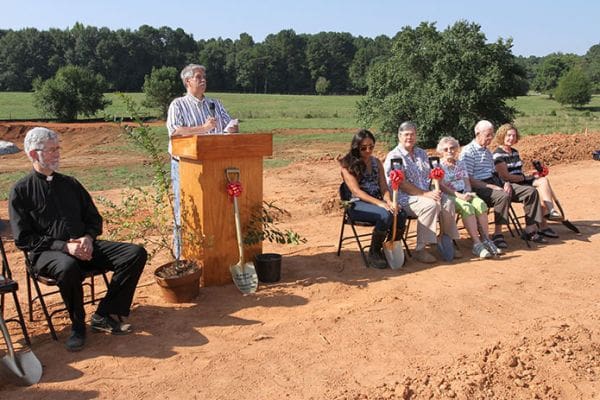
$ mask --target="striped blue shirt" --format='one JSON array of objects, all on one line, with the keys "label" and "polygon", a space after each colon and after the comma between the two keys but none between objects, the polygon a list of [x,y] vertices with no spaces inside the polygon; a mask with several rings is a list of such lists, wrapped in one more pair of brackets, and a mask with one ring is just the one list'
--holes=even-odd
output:
[{"label": "striped blue shirt", "polygon": [[[209,98],[205,97],[201,100],[189,94],[184,96],[174,99],[169,106],[166,124],[170,138],[177,128],[182,127],[193,127],[203,125],[211,115],[209,107],[210,103],[214,103],[215,107],[214,113],[217,124],[216,128],[207,133],[214,134],[223,133],[226,126],[232,119],[219,100]],[[170,155],[172,148],[171,142],[169,139],[169,150]]]},{"label": "striped blue shirt", "polygon": [[464,162],[469,177],[479,180],[484,180],[492,177],[495,171],[493,156],[491,152],[487,148],[480,145],[474,140],[467,145],[463,147],[459,159]]}]

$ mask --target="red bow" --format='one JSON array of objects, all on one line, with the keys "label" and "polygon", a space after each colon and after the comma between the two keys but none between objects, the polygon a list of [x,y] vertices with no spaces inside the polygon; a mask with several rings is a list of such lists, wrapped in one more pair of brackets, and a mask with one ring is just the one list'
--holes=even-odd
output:
[{"label": "red bow", "polygon": [[440,167],[434,167],[430,172],[429,178],[432,179],[439,180],[443,180],[444,176],[444,170]]},{"label": "red bow", "polygon": [[540,177],[544,177],[548,175],[549,173],[549,168],[544,165],[541,172],[538,172],[538,176]]},{"label": "red bow", "polygon": [[227,184],[227,193],[230,198],[237,197],[241,196],[242,191],[242,187],[240,182],[231,182]]},{"label": "red bow", "polygon": [[405,176],[402,170],[391,170],[389,176],[391,183],[391,185],[393,190],[398,190],[400,185],[404,180]]}]

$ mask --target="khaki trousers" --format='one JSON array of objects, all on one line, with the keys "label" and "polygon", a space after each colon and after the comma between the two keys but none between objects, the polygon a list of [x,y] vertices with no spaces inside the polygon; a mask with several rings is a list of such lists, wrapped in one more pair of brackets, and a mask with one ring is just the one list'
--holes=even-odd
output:
[{"label": "khaki trousers", "polygon": [[409,196],[409,203],[403,207],[409,217],[417,218],[417,236],[416,251],[422,250],[428,244],[432,244],[437,243],[437,224],[439,219],[441,227],[441,231],[449,236],[453,239],[459,239],[460,237],[455,221],[456,221],[455,206],[454,202],[444,194],[442,197],[441,204],[432,199],[422,196]]}]

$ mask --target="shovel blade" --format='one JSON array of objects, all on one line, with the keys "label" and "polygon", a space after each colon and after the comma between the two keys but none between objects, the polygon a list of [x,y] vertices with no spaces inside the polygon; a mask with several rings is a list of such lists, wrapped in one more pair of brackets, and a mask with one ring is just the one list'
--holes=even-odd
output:
[{"label": "shovel blade", "polygon": [[446,234],[442,234],[438,242],[437,247],[438,251],[443,259],[447,262],[453,261],[454,257],[454,244],[451,238]]},{"label": "shovel blade", "polygon": [[402,268],[405,262],[405,256],[401,241],[388,241],[383,244],[383,249],[386,260],[391,269],[398,269]]},{"label": "shovel blade", "polygon": [[580,233],[580,230],[572,223],[568,220],[565,220],[561,221],[564,226],[565,226],[572,231],[576,233]]},{"label": "shovel blade", "polygon": [[256,292],[258,284],[258,278],[256,273],[255,266],[250,262],[243,264],[240,263],[230,266],[230,272],[235,285],[243,294],[248,294]]},{"label": "shovel blade", "polygon": [[0,377],[10,383],[20,386],[29,386],[38,383],[42,375],[42,365],[34,353],[29,350],[24,352],[15,354],[13,358],[8,355],[4,357],[0,360]]}]

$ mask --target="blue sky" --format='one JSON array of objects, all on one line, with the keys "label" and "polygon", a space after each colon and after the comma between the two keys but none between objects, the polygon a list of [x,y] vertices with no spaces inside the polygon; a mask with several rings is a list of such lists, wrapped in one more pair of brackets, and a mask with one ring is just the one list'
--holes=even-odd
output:
[{"label": "blue sky", "polygon": [[592,45],[600,43],[600,2],[592,0],[551,1],[533,0],[476,1],[386,0],[295,0],[215,1],[99,0],[95,1],[81,0],[4,0],[0,11],[0,29],[17,29],[33,27],[43,30],[53,27],[63,29],[70,27],[76,22],[99,27],[105,26],[111,29],[128,28],[135,29],[144,24],[156,27],[165,26],[183,29],[197,40],[218,37],[237,39],[242,32],[248,33],[259,43],[267,35],[285,29],[292,29],[299,33],[317,33],[321,31],[348,32],[355,36],[373,37],[383,34],[391,37],[405,26],[415,27],[422,21],[436,22],[439,31],[461,19],[478,23],[490,43],[501,38],[513,38],[513,54],[542,56],[554,52],[572,53],[583,55]]}]

